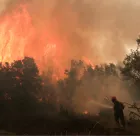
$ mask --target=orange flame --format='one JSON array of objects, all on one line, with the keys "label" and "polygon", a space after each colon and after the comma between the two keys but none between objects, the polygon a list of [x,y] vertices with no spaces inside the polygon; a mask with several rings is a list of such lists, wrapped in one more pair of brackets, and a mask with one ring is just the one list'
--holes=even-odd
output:
[{"label": "orange flame", "polygon": [[[50,60],[53,65],[54,69],[57,68],[57,72],[59,71],[60,76],[62,71],[59,63],[60,51],[60,47],[58,50],[59,45],[57,39],[54,38],[50,32],[50,29],[46,29],[42,31],[40,34],[33,24],[30,15],[27,10],[26,5],[20,5],[14,10],[9,14],[6,13],[6,14],[0,17],[0,61],[3,62],[11,62],[14,60],[22,59],[25,56],[33,57],[39,67],[40,71],[44,70],[43,69],[43,65],[46,64],[48,65],[48,63]],[[53,78],[54,77],[58,76],[58,74],[54,74]],[[56,40],[55,44],[54,40]],[[60,70],[58,69],[59,66]]]},{"label": "orange flame", "polygon": [[[43,30],[39,31],[38,30],[33,23],[32,19],[27,9],[27,5],[20,5],[15,8],[15,9],[10,12],[12,13],[6,13],[0,17],[0,62],[11,62],[14,60],[18,60],[23,58],[26,56],[33,57],[35,60],[39,68],[40,72],[45,71],[45,69],[44,64],[53,68],[53,73],[52,78],[57,80],[61,77],[64,77],[64,69],[61,65],[62,56],[62,52],[61,43],[54,33],[51,32],[51,28],[49,27],[45,27],[46,29],[43,28]],[[93,65],[89,59],[84,58],[84,61],[88,64],[92,64],[93,67]]]},{"label": "orange flame", "polygon": [[85,57],[83,57],[83,61],[88,65],[90,65],[94,70],[95,67],[91,60]]},{"label": "orange flame", "polygon": [[88,113],[88,111],[84,111],[83,114],[87,115]]}]

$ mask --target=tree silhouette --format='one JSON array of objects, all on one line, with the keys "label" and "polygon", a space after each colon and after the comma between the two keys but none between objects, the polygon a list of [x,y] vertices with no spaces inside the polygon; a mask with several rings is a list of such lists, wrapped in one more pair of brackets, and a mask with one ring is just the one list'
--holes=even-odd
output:
[{"label": "tree silhouette", "polygon": [[124,67],[121,68],[121,72],[123,75],[125,80],[127,80],[129,84],[130,89],[134,89],[130,92],[135,93],[136,93],[136,97],[138,98],[140,97],[139,93],[140,89],[140,52],[138,47],[136,50],[131,50],[131,53],[127,55],[126,56],[123,62],[124,66]]},{"label": "tree silhouette", "polygon": [[17,60],[10,64],[6,62],[7,63],[0,64],[0,95],[1,103],[5,106],[3,110],[2,106],[1,109],[4,111],[2,112],[6,112],[7,108],[12,110],[12,112],[15,112],[19,114],[21,113],[21,114],[28,111],[29,112],[27,113],[32,112],[33,108],[35,109],[35,105],[37,101],[36,98],[39,92],[41,91],[42,87],[42,81],[40,75],[39,77],[39,72],[37,67],[35,63],[33,58],[26,57],[22,60]]}]

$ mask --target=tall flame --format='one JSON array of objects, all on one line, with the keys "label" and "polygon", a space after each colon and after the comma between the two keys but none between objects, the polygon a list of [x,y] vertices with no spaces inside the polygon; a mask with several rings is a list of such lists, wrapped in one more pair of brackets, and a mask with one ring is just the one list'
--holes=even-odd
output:
[{"label": "tall flame", "polygon": [[0,20],[0,61],[4,62],[6,61],[10,62],[14,60],[19,59],[23,57],[24,57],[24,51],[27,39],[28,39],[28,35],[27,33],[31,30],[30,25],[30,19],[28,14],[25,8],[23,6],[22,8],[22,12],[12,12],[12,14],[10,15],[6,15],[2,18]]},{"label": "tall flame", "polygon": [[[15,60],[21,59],[25,56],[33,57],[35,60],[40,70],[40,71],[44,70],[44,64],[53,68],[53,76],[56,80],[60,77],[64,76],[64,69],[61,64],[62,56],[61,54],[63,49],[61,47],[60,42],[55,35],[56,34],[52,34],[51,30],[48,26],[44,27],[41,31],[37,29],[27,9],[27,5],[18,5],[16,8],[11,11],[11,13],[4,13],[6,14],[0,16],[0,61],[3,62],[11,62]],[[88,60],[84,58],[85,63],[91,64],[92,63]]]},{"label": "tall flame", "polygon": [[[55,55],[58,54],[57,44],[53,42],[48,42],[51,41],[50,36],[48,39],[49,34],[47,28],[46,30],[39,33],[35,27],[36,26],[33,26],[32,20],[30,16],[25,5],[21,5],[11,12],[11,14],[7,13],[0,18],[0,61],[3,62],[11,62],[14,60],[21,59],[25,56],[29,56],[34,58],[41,69],[42,62],[44,61],[44,62],[51,58],[51,59],[58,56]],[[53,64],[54,62],[56,66],[58,62],[57,63],[58,58],[54,59],[53,60]]]}]

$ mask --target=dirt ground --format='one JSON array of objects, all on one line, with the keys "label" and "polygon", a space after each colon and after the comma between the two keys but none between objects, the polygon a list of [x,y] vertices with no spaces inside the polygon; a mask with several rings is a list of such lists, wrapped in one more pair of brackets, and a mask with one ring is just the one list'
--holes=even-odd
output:
[{"label": "dirt ground", "polygon": [[113,116],[108,116],[104,117],[98,116],[70,116],[65,118],[59,117],[51,118],[39,117],[41,118],[34,117],[28,118],[30,117],[24,118],[22,118],[18,120],[17,119],[13,120],[1,121],[0,124],[0,135],[11,135],[22,136],[26,135],[33,136],[121,136],[119,135],[126,136],[140,136],[140,121],[127,121],[126,129],[121,129],[116,127]]}]

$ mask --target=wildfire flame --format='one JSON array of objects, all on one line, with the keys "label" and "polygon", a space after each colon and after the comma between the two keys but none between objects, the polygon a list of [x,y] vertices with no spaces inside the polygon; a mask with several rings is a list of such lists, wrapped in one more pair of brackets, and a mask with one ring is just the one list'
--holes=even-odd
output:
[{"label": "wildfire flame", "polygon": [[83,57],[83,61],[88,65],[90,65],[94,70],[95,67],[91,60],[85,57]]},{"label": "wildfire flame", "polygon": [[[59,54],[59,52],[56,45],[58,44],[51,42],[50,36],[48,39],[49,34],[47,29],[43,32],[39,34],[35,27],[33,25],[30,15],[27,10],[26,5],[20,5],[9,14],[9,13],[4,15],[0,17],[0,61],[3,62],[11,62],[14,60],[22,59],[25,56],[33,57],[36,61],[40,68],[41,70],[42,61],[44,64],[46,60],[51,58],[51,59],[55,56],[56,58]],[[53,62],[56,67],[58,64],[57,60],[60,58],[55,59],[54,57]]]},{"label": "wildfire flame", "polygon": [[[0,16],[0,62],[10,62],[24,58],[26,56],[33,57],[35,60],[38,66],[40,71],[44,71],[44,65],[47,65],[48,68],[49,62],[52,68],[53,66],[53,76],[51,76],[55,79],[60,79],[58,78],[64,76],[64,70],[60,62],[62,58],[61,57],[62,49],[57,38],[52,35],[50,29],[45,28],[47,29],[40,31],[38,31],[34,25],[31,17],[27,9],[27,5],[18,5],[16,8],[11,11],[11,13],[4,13],[6,14]],[[82,59],[88,64],[92,64],[91,61],[86,58]]]}]

